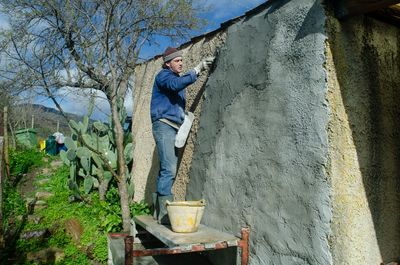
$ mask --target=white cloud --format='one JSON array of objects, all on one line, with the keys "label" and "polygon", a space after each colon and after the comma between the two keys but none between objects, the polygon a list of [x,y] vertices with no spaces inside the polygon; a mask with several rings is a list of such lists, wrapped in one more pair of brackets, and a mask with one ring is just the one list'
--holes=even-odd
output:
[{"label": "white cloud", "polygon": [[[110,114],[110,107],[104,93],[100,91],[96,90],[91,91],[88,89],[84,90],[77,88],[62,88],[57,91],[56,97],[59,103],[65,112],[80,115],[87,115],[88,113],[89,102],[91,96],[95,96],[95,104],[93,113],[91,118],[97,120],[107,121]],[[128,115],[132,112],[132,94],[129,92],[125,98],[125,105]],[[42,99],[35,101],[39,104],[44,105],[48,107],[55,108],[54,104],[51,100],[40,98]]]},{"label": "white cloud", "polygon": [[56,97],[64,111],[70,113],[81,115],[87,115],[91,93],[95,98],[95,107],[93,115],[93,118],[105,120],[110,111],[108,103],[105,98],[105,96],[102,92],[93,90],[93,91],[88,90],[84,90],[77,88],[62,88],[57,91]]}]

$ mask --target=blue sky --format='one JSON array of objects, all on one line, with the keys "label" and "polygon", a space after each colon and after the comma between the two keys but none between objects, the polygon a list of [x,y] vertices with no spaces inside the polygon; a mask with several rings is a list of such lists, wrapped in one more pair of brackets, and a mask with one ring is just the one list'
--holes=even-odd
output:
[{"label": "blue sky", "polygon": [[[233,18],[243,15],[246,11],[250,10],[263,3],[267,0],[204,0],[204,6],[208,7],[206,12],[201,13],[199,16],[207,21],[206,27],[200,30],[194,31],[191,37],[197,36],[214,30],[220,27],[220,24]],[[156,55],[162,54],[163,50],[168,46],[172,46],[176,47],[181,45],[184,41],[174,43],[167,39],[157,39],[160,41],[160,45],[156,44],[151,46],[146,47],[142,53],[143,58],[151,58]]]},{"label": "blue sky", "polygon": [[[201,17],[207,20],[208,23],[206,27],[200,31],[194,31],[190,37],[194,37],[214,30],[220,27],[220,24],[235,17],[243,15],[246,11],[250,10],[266,1],[264,0],[204,0],[204,4],[209,7],[207,12],[202,13]],[[61,104],[65,112],[69,112],[81,115],[87,113],[87,96],[82,96],[74,91],[66,90],[60,92],[63,93],[63,99]],[[158,39],[159,43],[149,46],[144,49],[141,57],[146,58],[151,58],[162,53],[167,46],[173,46],[177,47],[188,40],[184,40],[175,43],[170,41],[169,39]],[[105,100],[102,100],[102,95],[98,94],[99,98],[96,102],[97,109],[95,111],[92,117],[94,119],[106,120],[106,116],[109,111],[108,104]],[[50,107],[55,108],[54,104],[49,100],[42,97],[37,97],[34,103],[41,104]],[[127,97],[126,106],[129,114],[131,111],[131,99],[128,95]],[[0,15],[0,27],[7,27],[7,23],[4,17]]]}]

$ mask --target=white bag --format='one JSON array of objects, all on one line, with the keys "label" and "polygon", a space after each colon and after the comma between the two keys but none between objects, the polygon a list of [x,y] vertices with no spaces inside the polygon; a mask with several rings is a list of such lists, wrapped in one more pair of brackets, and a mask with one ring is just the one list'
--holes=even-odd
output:
[{"label": "white bag", "polygon": [[192,125],[194,118],[194,114],[190,112],[188,112],[185,116],[183,124],[180,127],[177,133],[175,140],[175,146],[178,148],[180,148],[184,146]]}]

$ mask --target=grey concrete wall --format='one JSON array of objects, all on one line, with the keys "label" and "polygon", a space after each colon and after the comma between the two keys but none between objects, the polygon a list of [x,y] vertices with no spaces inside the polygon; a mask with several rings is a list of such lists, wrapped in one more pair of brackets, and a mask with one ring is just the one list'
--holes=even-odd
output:
[{"label": "grey concrete wall", "polygon": [[331,246],[334,264],[379,264],[398,260],[400,252],[400,180],[399,176],[400,162],[400,126],[399,122],[400,112],[400,31],[397,27],[378,21],[367,16],[358,16],[345,21],[339,21],[329,14],[327,26],[329,41],[327,48],[327,64],[329,88],[328,98],[330,109],[329,128],[329,163],[327,169],[332,185],[333,212]]},{"label": "grey concrete wall", "polygon": [[[248,17],[228,28],[226,42],[217,58],[216,69],[210,76],[206,86],[206,97],[203,105],[188,188],[188,199],[205,198],[208,203],[203,220],[205,224],[239,236],[240,228],[246,226],[251,227],[250,264],[292,265],[297,264],[332,264],[328,241],[331,217],[330,189],[325,170],[327,164],[328,140],[326,129],[328,122],[328,111],[326,99],[327,83],[324,67],[326,34],[324,29],[325,17],[324,10],[319,0],[297,0],[293,1],[269,1],[270,6],[257,15]],[[218,264],[235,264],[216,253],[212,258]]]}]

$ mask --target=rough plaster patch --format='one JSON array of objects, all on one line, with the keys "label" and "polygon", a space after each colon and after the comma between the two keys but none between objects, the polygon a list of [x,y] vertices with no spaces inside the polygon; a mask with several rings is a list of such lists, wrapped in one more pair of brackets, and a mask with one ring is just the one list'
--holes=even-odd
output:
[{"label": "rough plaster patch", "polygon": [[250,226],[253,232],[251,238],[251,264],[332,264],[327,239],[330,230],[329,223],[331,218],[329,192],[325,169],[328,148],[326,127],[328,110],[325,99],[326,87],[324,65],[324,23],[325,15],[319,1],[302,0],[298,1],[273,1],[271,8],[257,15],[235,24],[228,29],[226,44],[221,50],[217,67],[207,83],[207,95],[203,106],[188,190],[188,199],[205,197],[208,202],[204,218],[204,223],[222,230],[237,234],[242,226]]}]

